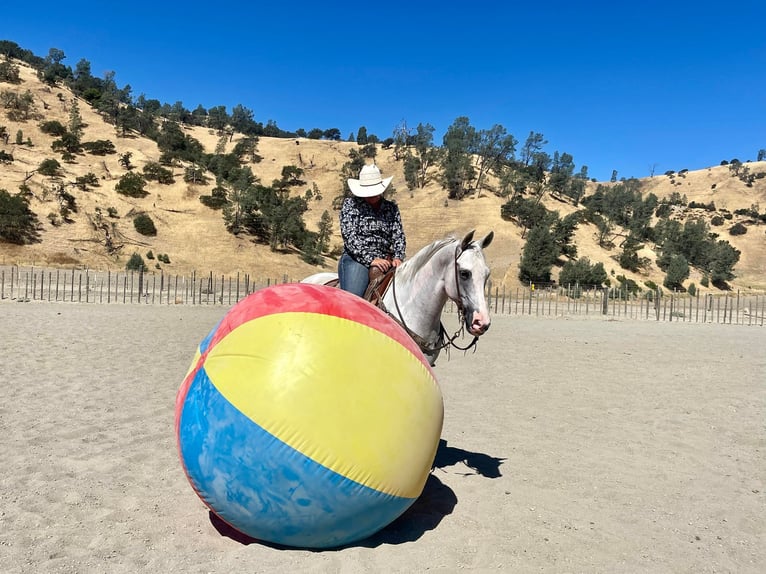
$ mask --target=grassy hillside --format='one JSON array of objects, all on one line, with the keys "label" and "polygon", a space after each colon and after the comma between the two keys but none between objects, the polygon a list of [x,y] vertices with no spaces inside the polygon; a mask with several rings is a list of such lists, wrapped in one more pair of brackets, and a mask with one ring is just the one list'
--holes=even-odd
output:
[{"label": "grassy hillside", "polygon": [[[64,163],[50,147],[54,138],[38,128],[43,121],[57,120],[67,126],[73,95],[64,87],[49,88],[38,81],[32,69],[20,64],[21,84],[0,83],[0,91],[31,92],[37,114],[23,123],[0,116],[0,126],[5,126],[10,138],[6,145],[0,139],[0,149],[15,157],[12,163],[0,164],[0,188],[15,194],[24,182],[34,194],[30,205],[41,221],[40,242],[22,247],[0,242],[0,264],[12,264],[123,269],[131,253],[167,253],[172,263],[163,266],[171,273],[184,273],[194,269],[226,274],[242,272],[261,277],[302,277],[323,268],[305,264],[295,252],[271,252],[268,246],[226,232],[221,212],[212,210],[199,203],[199,195],[210,194],[213,184],[193,186],[183,182],[183,167],[174,167],[175,183],[167,186],[150,181],[146,198],[134,199],[115,193],[114,186],[126,170],[119,163],[120,154],[130,151],[137,172],[149,161],[157,161],[160,154],[154,141],[138,137],[121,137],[81,100],[78,105],[85,125],[82,141],[111,140],[118,153],[102,156],[79,154],[74,163]],[[494,229],[496,239],[487,252],[494,284],[517,288],[518,261],[524,244],[519,227],[500,218],[500,207],[506,200],[486,191],[459,201],[448,201],[446,193],[437,182],[410,193],[405,186],[401,162],[395,162],[391,151],[380,150],[376,161],[385,175],[394,175],[395,199],[399,203],[408,239],[408,254],[446,234],[461,235],[474,227],[480,236]],[[315,229],[324,209],[331,211],[334,222],[334,245],[340,244],[336,212],[332,211],[332,199],[340,192],[340,171],[355,143],[297,139],[260,138],[258,152],[264,159],[250,167],[265,185],[281,176],[282,166],[295,165],[305,169],[303,191],[316,183],[322,195],[321,201],[312,201],[305,219],[310,229]],[[727,167],[719,166],[672,177],[663,175],[645,179],[643,191],[665,197],[676,191],[691,201],[706,203],[713,201],[718,209],[736,210],[756,204],[766,210],[766,179],[757,179],[751,188],[731,174]],[[735,215],[723,226],[712,229],[742,252],[732,287],[740,289],[766,290],[766,226]],[[72,184],[77,176],[94,173],[100,184],[85,191],[68,184],[65,189],[75,197],[77,212],[70,215],[71,222],[52,225],[47,214],[58,212],[54,180],[34,172],[43,160],[55,157],[62,165],[61,181]],[[626,275],[642,285],[648,279],[661,285],[664,275],[654,264],[641,275],[623,271],[613,258],[619,249],[605,250],[597,245],[595,227],[582,224],[575,235],[579,255],[603,262],[607,271]],[[144,237],[135,231],[131,216],[145,211],[157,225],[157,237]],[[212,152],[219,143],[219,136],[204,128],[188,128],[188,133]],[[118,250],[109,254],[101,221],[115,223],[112,240]],[[543,203],[564,215],[576,208],[547,196]],[[748,234],[732,237],[726,230],[739,220],[748,225]],[[712,215],[701,210],[680,209],[677,218]],[[754,172],[766,170],[766,162],[745,164]],[[653,245],[647,245],[640,255],[654,261]],[[32,146],[15,144],[18,130]],[[689,281],[699,285],[700,275],[693,270]],[[225,145],[228,152],[238,141],[237,135]],[[334,269],[335,261],[326,259],[324,270]],[[117,211],[118,219],[106,217],[110,207]],[[588,183],[588,192],[594,191],[596,183]]]}]

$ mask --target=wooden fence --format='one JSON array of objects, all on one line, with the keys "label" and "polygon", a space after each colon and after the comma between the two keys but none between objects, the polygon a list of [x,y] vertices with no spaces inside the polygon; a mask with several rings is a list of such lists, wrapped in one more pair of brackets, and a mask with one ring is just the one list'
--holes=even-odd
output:
[{"label": "wooden fence", "polygon": [[[287,275],[277,278],[257,277],[243,273],[228,276],[211,273],[183,275],[167,274],[163,272],[103,271],[88,269],[53,269],[12,266],[0,266],[0,300],[68,302],[112,304],[195,305],[232,305],[252,292],[270,285],[293,281]],[[766,294],[720,293],[665,293],[661,291],[647,291],[637,294],[611,289],[584,289],[574,286],[538,289],[525,287],[512,290],[490,286],[487,293],[491,313],[498,314],[545,316],[595,316],[642,320],[737,324],[763,326],[766,313]],[[450,303],[445,310],[449,313],[456,313],[455,305]]]}]

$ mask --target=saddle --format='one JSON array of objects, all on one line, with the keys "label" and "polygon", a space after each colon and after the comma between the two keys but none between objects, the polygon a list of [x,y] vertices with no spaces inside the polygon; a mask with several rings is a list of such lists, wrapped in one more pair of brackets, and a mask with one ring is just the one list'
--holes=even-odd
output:
[{"label": "saddle", "polygon": [[[363,297],[365,300],[376,306],[378,306],[388,286],[393,278],[396,268],[392,267],[388,272],[384,272],[373,266],[369,268],[369,283]],[[339,287],[340,279],[335,279],[325,284],[331,287]]]}]

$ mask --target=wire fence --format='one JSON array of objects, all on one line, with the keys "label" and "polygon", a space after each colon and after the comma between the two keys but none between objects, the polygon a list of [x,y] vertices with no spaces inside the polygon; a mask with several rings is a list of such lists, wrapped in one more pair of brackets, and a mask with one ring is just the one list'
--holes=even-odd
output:
[{"label": "wire fence", "polygon": [[[226,275],[212,273],[168,274],[163,272],[115,271],[101,271],[89,269],[58,269],[12,266],[0,266],[0,300],[93,303],[106,304],[185,305],[232,305],[258,289],[295,280],[285,275],[281,277],[258,277],[245,273]],[[593,288],[587,289],[576,286],[549,286],[542,289],[531,286],[507,290],[503,287],[489,287],[487,294],[490,311],[495,314],[542,316],[594,316],[641,320],[716,323],[763,326],[766,313],[766,295],[735,292],[713,293],[668,293],[661,290],[632,293],[626,290]],[[448,313],[457,313],[456,306],[450,301],[444,310]]]},{"label": "wire fence", "polygon": [[743,294],[739,291],[718,293],[702,293],[699,289],[695,294],[672,292],[665,292],[660,289],[634,293],[627,290],[600,288],[583,289],[578,285],[538,288],[533,286],[520,288],[510,291],[498,287],[489,290],[488,301],[491,313],[500,314],[543,316],[596,316],[626,319],[704,323],[713,323],[763,326],[766,313],[766,294]]}]

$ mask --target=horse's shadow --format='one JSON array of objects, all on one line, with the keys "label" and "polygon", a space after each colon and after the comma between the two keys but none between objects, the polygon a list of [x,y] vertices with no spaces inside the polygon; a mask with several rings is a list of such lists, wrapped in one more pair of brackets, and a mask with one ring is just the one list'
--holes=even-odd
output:
[{"label": "horse's shadow", "polygon": [[476,472],[471,473],[467,472],[463,474],[478,474],[487,478],[497,478],[501,477],[500,466],[505,459],[491,456],[485,453],[473,452],[458,448],[449,446],[446,440],[440,439],[439,446],[431,469],[442,468],[461,463]]},{"label": "horse's shadow", "polygon": [[[436,528],[443,518],[452,513],[459,500],[452,489],[440,481],[433,472],[428,477],[421,495],[405,512],[390,524],[368,538],[346,546],[373,548],[383,545],[393,545],[416,541],[427,532]],[[431,470],[440,469],[462,463],[475,472],[461,474],[478,474],[487,478],[497,478],[501,476],[500,466],[505,459],[449,446],[445,440],[441,438]],[[212,525],[221,535],[245,545],[257,542],[271,547],[288,549],[288,547],[262,542],[239,532],[222,520],[211,511],[209,517]]]}]

